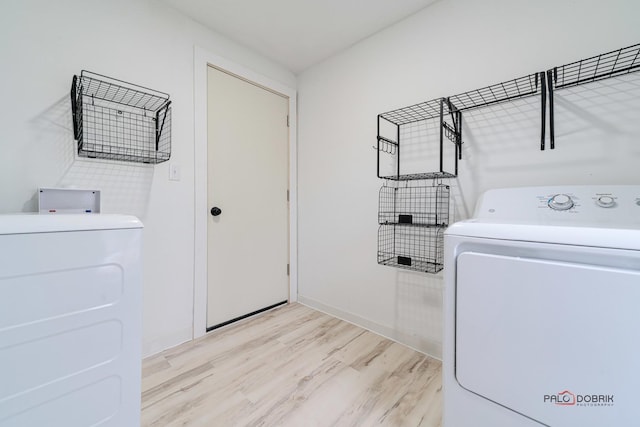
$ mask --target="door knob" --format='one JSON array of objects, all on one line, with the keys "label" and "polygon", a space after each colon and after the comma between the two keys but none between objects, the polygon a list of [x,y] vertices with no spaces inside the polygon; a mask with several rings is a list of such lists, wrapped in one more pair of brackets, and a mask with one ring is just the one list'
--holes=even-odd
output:
[{"label": "door knob", "polygon": [[212,216],[217,216],[221,214],[222,213],[221,209],[217,207],[215,207],[211,208],[211,212],[210,210]]}]

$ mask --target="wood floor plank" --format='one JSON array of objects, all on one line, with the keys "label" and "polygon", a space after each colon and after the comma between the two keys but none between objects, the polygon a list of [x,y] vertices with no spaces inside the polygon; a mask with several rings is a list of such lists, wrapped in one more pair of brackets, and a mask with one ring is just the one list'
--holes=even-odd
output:
[{"label": "wood floor plank", "polygon": [[201,338],[143,360],[142,425],[147,426],[365,426],[410,426],[439,427],[441,423],[442,403],[441,390],[441,365],[439,361],[351,324],[298,304],[290,304],[212,332]]},{"label": "wood floor plank", "polygon": [[166,371],[170,367],[169,363],[164,356],[161,355],[157,356],[153,356],[145,360],[142,370],[142,378],[144,379],[149,377],[154,374]]}]

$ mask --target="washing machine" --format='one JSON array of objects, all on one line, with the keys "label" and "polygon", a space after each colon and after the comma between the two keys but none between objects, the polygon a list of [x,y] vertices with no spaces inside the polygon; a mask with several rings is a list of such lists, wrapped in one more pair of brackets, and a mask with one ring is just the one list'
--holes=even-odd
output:
[{"label": "washing machine", "polygon": [[448,427],[519,427],[554,426],[571,427],[640,425],[640,186],[611,186],[514,187],[488,191],[480,198],[473,218],[451,225],[445,233],[443,372],[443,426]]},{"label": "washing machine", "polygon": [[0,427],[31,427],[40,426],[63,427],[138,427],[140,423],[142,296],[142,272],[141,261],[142,223],[134,216],[95,214],[21,214],[17,215],[0,215]]}]

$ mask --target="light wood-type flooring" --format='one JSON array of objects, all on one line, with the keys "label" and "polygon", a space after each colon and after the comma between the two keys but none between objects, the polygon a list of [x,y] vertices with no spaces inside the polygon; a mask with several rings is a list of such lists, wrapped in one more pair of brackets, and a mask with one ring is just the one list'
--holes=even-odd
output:
[{"label": "light wood-type flooring", "polygon": [[298,304],[291,304],[212,332],[201,338],[143,360],[142,401],[142,426],[290,426],[301,427],[324,426],[440,426],[442,409],[441,362],[346,322]]}]

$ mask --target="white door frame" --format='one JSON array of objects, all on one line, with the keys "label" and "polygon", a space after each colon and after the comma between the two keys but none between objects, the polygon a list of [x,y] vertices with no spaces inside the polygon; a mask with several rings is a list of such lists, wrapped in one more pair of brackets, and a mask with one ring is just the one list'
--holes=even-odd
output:
[{"label": "white door frame", "polygon": [[289,259],[290,265],[289,288],[290,302],[297,301],[297,163],[297,133],[296,129],[297,119],[297,95],[295,89],[273,80],[225,58],[221,57],[195,46],[194,53],[194,184],[195,223],[194,232],[194,264],[193,339],[203,336],[206,332],[207,298],[207,222],[209,209],[207,203],[207,67],[211,65],[289,97],[289,188],[290,192],[289,215]]}]

